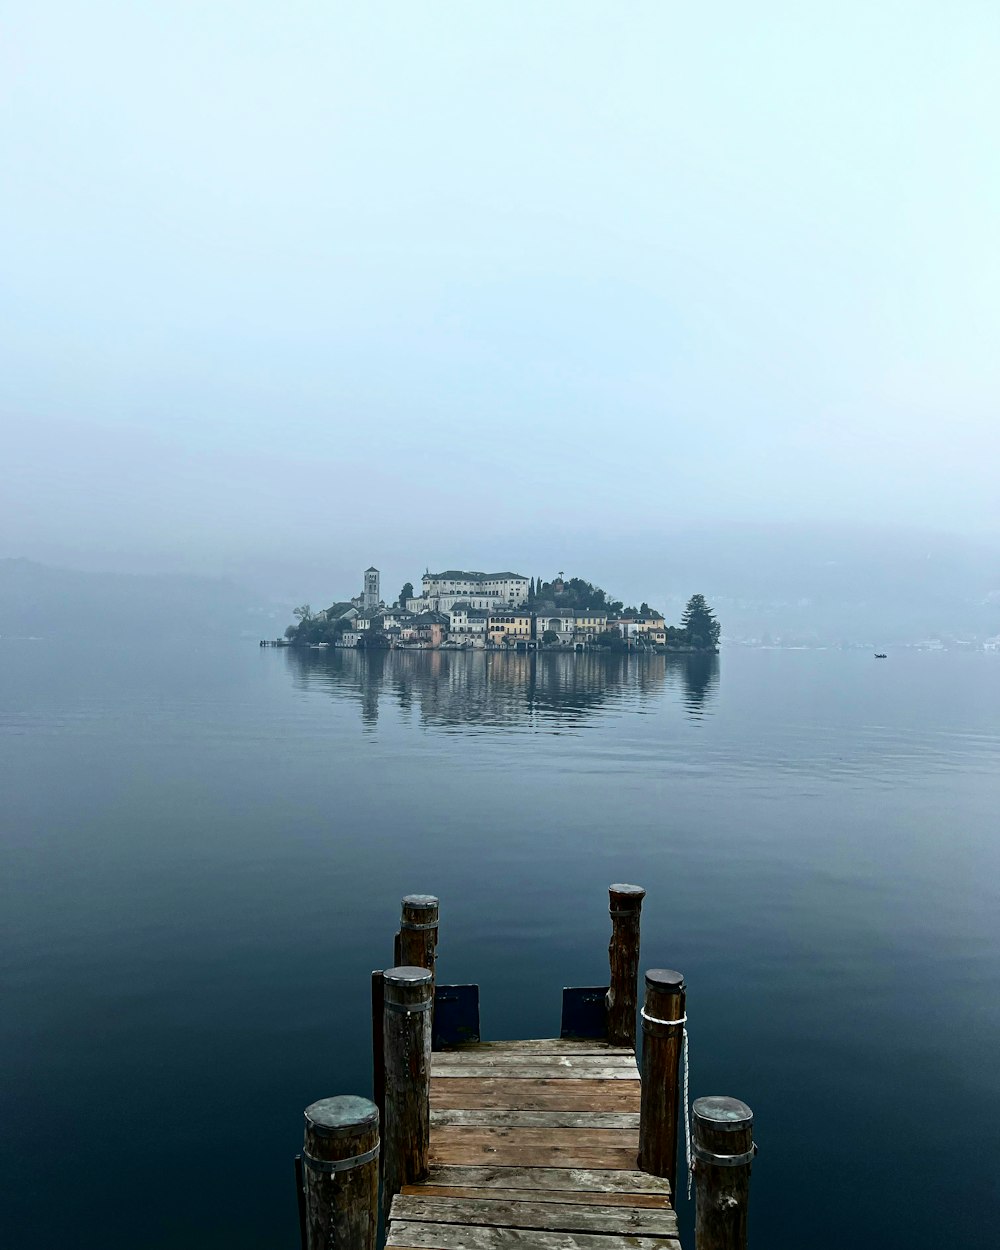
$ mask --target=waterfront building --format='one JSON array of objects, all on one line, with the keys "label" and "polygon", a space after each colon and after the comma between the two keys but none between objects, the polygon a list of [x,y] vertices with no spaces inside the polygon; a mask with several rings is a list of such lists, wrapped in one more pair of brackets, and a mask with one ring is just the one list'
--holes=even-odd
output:
[{"label": "waterfront building", "polygon": [[640,637],[652,644],[662,645],[666,643],[666,627],[664,618],[657,613],[645,616],[637,616],[623,617],[616,621],[611,622],[611,628],[617,628],[624,638],[628,640],[634,640]]},{"label": "waterfront building", "polygon": [[566,608],[539,612],[536,617],[536,631],[539,641],[545,632],[556,633],[559,643],[592,643],[597,635],[608,628],[608,616],[606,610],[592,610],[576,608]]},{"label": "waterfront building", "polygon": [[439,647],[448,635],[449,620],[447,615],[430,611],[413,616],[407,624],[401,627],[400,638],[401,642],[421,645],[431,648]]},{"label": "waterfront building", "polygon": [[477,647],[482,647],[486,640],[489,617],[489,611],[485,608],[474,606],[467,602],[461,601],[453,604],[447,611],[449,619],[449,637],[460,642],[468,642]]},{"label": "waterfront building", "polygon": [[514,607],[510,608],[499,608],[490,612],[487,624],[488,641],[494,645],[502,645],[505,641],[516,642],[526,642],[532,638],[534,617],[527,609]]}]

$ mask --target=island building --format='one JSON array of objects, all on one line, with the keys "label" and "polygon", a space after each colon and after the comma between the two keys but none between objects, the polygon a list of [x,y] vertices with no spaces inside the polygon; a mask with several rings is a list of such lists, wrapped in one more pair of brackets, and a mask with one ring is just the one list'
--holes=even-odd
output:
[{"label": "island building", "polygon": [[512,608],[507,610],[497,609],[489,614],[487,625],[488,641],[494,645],[503,645],[510,642],[516,643],[526,643],[534,637],[534,615],[525,608]]},{"label": "island building", "polygon": [[440,573],[426,572],[422,579],[422,593],[420,597],[408,600],[405,606],[412,611],[434,611],[447,612],[459,601],[477,609],[489,609],[499,605],[518,607],[527,602],[530,578],[511,572],[490,573],[456,570],[447,570]]},{"label": "island building", "polygon": [[379,584],[380,578],[379,570],[371,566],[364,572],[364,584],[362,608],[367,611],[377,608],[381,602]]},{"label": "island building", "polygon": [[547,631],[557,635],[557,640],[561,642],[577,642],[592,643],[597,635],[608,628],[608,615],[606,610],[568,609],[558,609],[538,613],[536,617],[536,629],[539,640]]},{"label": "island building", "polygon": [[350,600],[350,605],[360,612],[369,614],[383,606],[380,594],[380,571],[371,565],[363,574],[363,587],[361,593]]},{"label": "island building", "polygon": [[626,640],[634,640],[640,637],[654,644],[661,645],[666,644],[666,626],[664,618],[655,613],[645,616],[634,616],[622,617],[612,623]]},{"label": "island building", "polygon": [[461,601],[453,604],[448,613],[449,621],[449,636],[460,643],[465,642],[477,648],[486,644],[490,614],[487,609],[473,606],[467,602]]},{"label": "island building", "polygon": [[646,647],[666,644],[666,624],[658,613],[609,617],[607,609],[555,608],[536,610],[527,606],[529,579],[512,572],[488,573],[451,570],[423,575],[421,595],[408,598],[404,606],[386,607],[380,596],[380,572],[373,565],[364,571],[362,594],[348,603],[336,603],[319,617],[343,623],[337,645],[350,647],[369,640],[373,630],[383,635],[384,645],[435,648],[453,646],[467,648],[503,647],[534,648],[553,643],[582,650],[596,643],[606,631],[617,631],[632,646]]}]

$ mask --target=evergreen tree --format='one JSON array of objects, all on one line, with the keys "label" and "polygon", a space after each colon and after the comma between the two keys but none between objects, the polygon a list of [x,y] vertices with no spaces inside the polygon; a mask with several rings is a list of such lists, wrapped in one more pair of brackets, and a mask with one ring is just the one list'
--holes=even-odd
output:
[{"label": "evergreen tree", "polygon": [[685,608],[681,623],[688,642],[694,646],[701,647],[710,646],[714,648],[718,645],[721,628],[712,610],[707,604],[703,595],[696,594],[691,596]]}]

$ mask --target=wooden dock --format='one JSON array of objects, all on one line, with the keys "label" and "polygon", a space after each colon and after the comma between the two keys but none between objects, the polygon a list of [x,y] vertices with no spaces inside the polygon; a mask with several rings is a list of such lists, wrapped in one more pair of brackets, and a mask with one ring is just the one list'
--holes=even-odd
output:
[{"label": "wooden dock", "polygon": [[669,1182],[638,1170],[640,1080],[634,1050],[602,1042],[555,1039],[474,1044],[434,1053],[431,1065],[429,1171],[423,1182],[404,1186],[392,1203],[386,1244],[394,1250],[503,1250],[531,1246],[546,1250],[680,1250]]},{"label": "wooden dock", "polygon": [[[381,1210],[389,1250],[681,1250],[672,1196],[679,1172],[678,1139],[682,1135],[695,1186],[695,1250],[746,1250],[750,1171],[754,1155],[753,1112],[739,1099],[711,1096],[688,1101],[686,984],[681,973],[662,966],[646,969],[639,1001],[639,922],[644,889],[620,883],[609,887],[609,985],[563,987],[560,1038],[481,1042],[478,986],[437,982],[439,900],[433,895],[406,895],[393,947],[394,967],[371,973],[373,1099],[339,1094],[306,1107],[303,1151],[295,1161],[302,1250],[377,1250]],[[641,1072],[635,1054],[641,1028]]]}]

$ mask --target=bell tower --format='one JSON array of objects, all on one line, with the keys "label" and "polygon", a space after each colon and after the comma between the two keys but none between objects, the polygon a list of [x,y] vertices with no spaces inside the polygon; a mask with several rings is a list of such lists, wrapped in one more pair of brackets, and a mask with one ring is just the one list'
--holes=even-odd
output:
[{"label": "bell tower", "polygon": [[364,574],[363,609],[368,610],[377,608],[380,602],[380,578],[379,571],[372,566],[367,569]]}]

